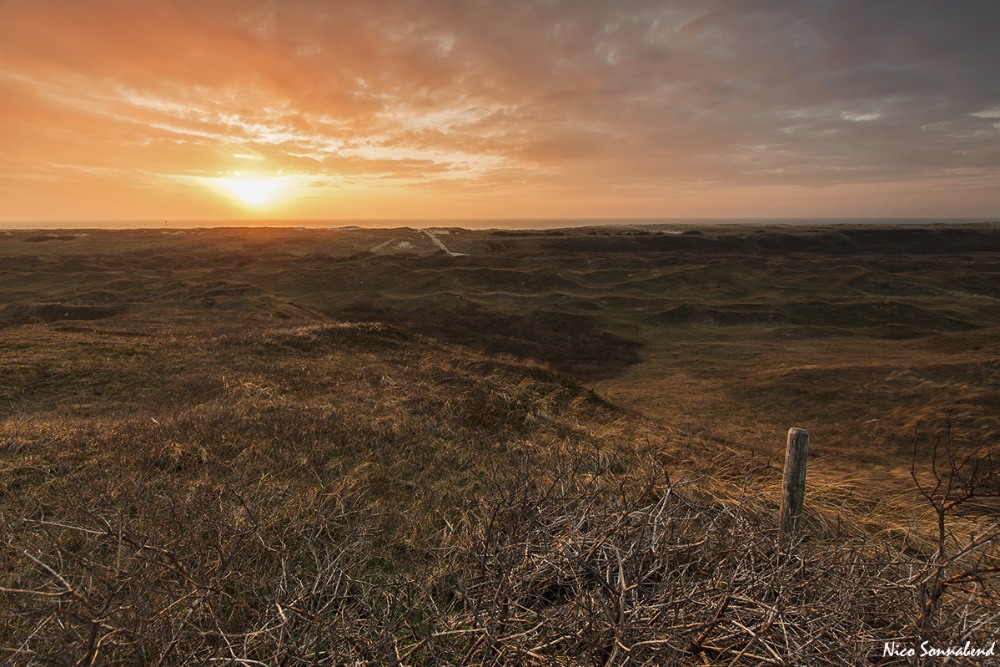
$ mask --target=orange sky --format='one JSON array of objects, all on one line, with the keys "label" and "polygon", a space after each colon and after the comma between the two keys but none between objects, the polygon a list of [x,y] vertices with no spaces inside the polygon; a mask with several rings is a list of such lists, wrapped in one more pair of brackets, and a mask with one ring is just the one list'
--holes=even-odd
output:
[{"label": "orange sky", "polygon": [[420,218],[831,217],[998,217],[1000,205],[1000,3],[988,0],[670,2],[650,0],[0,0],[0,224],[37,221]]}]

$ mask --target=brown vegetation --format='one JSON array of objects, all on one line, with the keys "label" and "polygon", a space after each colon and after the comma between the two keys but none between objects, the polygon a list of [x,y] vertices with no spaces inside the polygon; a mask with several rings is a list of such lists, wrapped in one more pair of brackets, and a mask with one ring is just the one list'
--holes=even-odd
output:
[{"label": "brown vegetation", "polygon": [[[919,338],[882,351],[886,362],[925,359],[911,370],[932,388],[914,393],[904,376],[887,380],[865,364],[844,366],[842,353],[866,334],[840,331],[832,348],[815,337],[785,339],[819,346],[816,367],[765,367],[752,374],[744,353],[775,354],[761,341],[760,323],[688,322],[654,330],[624,326],[634,301],[693,270],[719,290],[742,289],[732,263],[710,269],[614,268],[601,254],[553,269],[582,286],[553,294],[483,285],[483,275],[451,271],[476,258],[360,256],[349,242],[335,255],[305,246],[293,273],[280,257],[290,246],[273,243],[231,266],[226,245],[245,242],[237,232],[220,233],[202,252],[173,259],[168,246],[143,255],[160,259],[133,264],[134,235],[100,253],[78,251],[90,236],[60,242],[78,250],[46,257],[9,251],[6,287],[0,363],[0,648],[14,664],[805,664],[910,663],[883,657],[883,643],[987,646],[995,639],[998,597],[996,422],[985,401],[991,390],[989,315],[957,302],[948,308],[973,327],[954,333],[932,318],[925,325],[947,340]],[[492,312],[524,316],[485,333],[530,340],[530,302],[572,318],[589,311],[591,330],[641,339],[643,360],[604,382],[613,389],[642,376],[670,344],[678,353],[658,390],[674,404],[655,415],[702,409],[673,426],[615,406],[565,374],[523,359],[493,356],[382,324],[336,322],[321,313],[359,303],[373,279],[384,306],[402,308],[402,283],[383,273],[396,266],[425,305],[442,304],[441,286]],[[788,548],[776,548],[780,469],[753,431],[763,419],[745,406],[786,406],[769,417],[783,430],[800,415],[830,425],[849,402],[835,388],[843,380],[897,383],[906,390],[868,402],[888,415],[880,436],[901,445],[872,459],[901,466],[910,485],[891,479],[875,490],[861,468],[838,470],[858,450],[827,454],[824,430],[810,476],[802,531]],[[21,304],[129,305],[104,317],[22,318]],[[502,236],[503,243],[572,241],[569,233]],[[913,404],[941,388],[950,393],[922,413]],[[731,370],[717,397],[704,392],[725,364]],[[455,234],[445,238],[464,253],[481,241]],[[352,236],[374,246],[396,230]],[[967,341],[929,361],[927,349]],[[323,290],[356,284],[339,302]],[[965,354],[961,369],[939,360]],[[441,316],[427,318],[449,339]],[[760,286],[781,271],[759,273]],[[730,402],[713,417],[703,411]]]}]

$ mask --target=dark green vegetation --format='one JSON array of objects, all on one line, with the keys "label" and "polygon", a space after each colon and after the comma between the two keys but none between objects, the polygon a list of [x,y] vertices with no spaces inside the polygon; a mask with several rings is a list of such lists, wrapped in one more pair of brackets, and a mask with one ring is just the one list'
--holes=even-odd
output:
[{"label": "dark green vegetation", "polygon": [[[883,641],[986,644],[996,635],[996,446],[1000,400],[1000,228],[983,226],[900,229],[593,229],[528,232],[448,231],[437,236],[457,257],[440,252],[427,235],[413,230],[246,230],[15,232],[0,236],[0,646],[20,664],[340,664],[358,661],[374,664],[846,664],[882,658]],[[776,548],[776,508],[784,430],[795,424],[813,434],[802,543]],[[926,493],[913,488],[911,461]]]}]

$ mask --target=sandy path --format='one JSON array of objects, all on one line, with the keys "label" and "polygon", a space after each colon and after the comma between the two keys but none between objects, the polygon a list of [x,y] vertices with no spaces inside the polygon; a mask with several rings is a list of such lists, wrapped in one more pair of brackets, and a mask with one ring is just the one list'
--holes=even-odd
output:
[{"label": "sandy path", "polygon": [[428,236],[435,245],[446,253],[451,257],[466,256],[466,253],[458,253],[450,251],[434,233],[426,229],[421,231]]}]

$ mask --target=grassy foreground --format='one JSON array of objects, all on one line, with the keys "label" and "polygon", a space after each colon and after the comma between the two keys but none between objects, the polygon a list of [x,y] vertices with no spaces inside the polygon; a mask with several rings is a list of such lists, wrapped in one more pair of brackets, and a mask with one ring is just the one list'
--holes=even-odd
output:
[{"label": "grassy foreground", "polygon": [[[910,664],[910,658],[884,656],[884,644],[988,647],[997,634],[997,515],[990,503],[1000,487],[987,438],[948,431],[944,421],[921,437],[915,471],[926,493],[894,498],[896,511],[851,501],[852,489],[822,476],[811,484],[804,530],[779,549],[775,521],[781,474],[777,464],[709,434],[673,428],[607,401],[551,366],[430,339],[385,324],[344,322],[307,299],[301,274],[295,296],[222,281],[181,252],[109,271],[107,258],[10,254],[8,277],[0,366],[0,646],[13,664],[868,664]],[[630,358],[624,330],[586,328],[589,350],[620,350],[616,365]],[[614,375],[577,349],[567,370],[605,379]],[[442,257],[424,260],[426,272],[448,273]],[[69,261],[98,263],[71,274],[64,272]],[[552,321],[525,314],[522,327]]]}]

